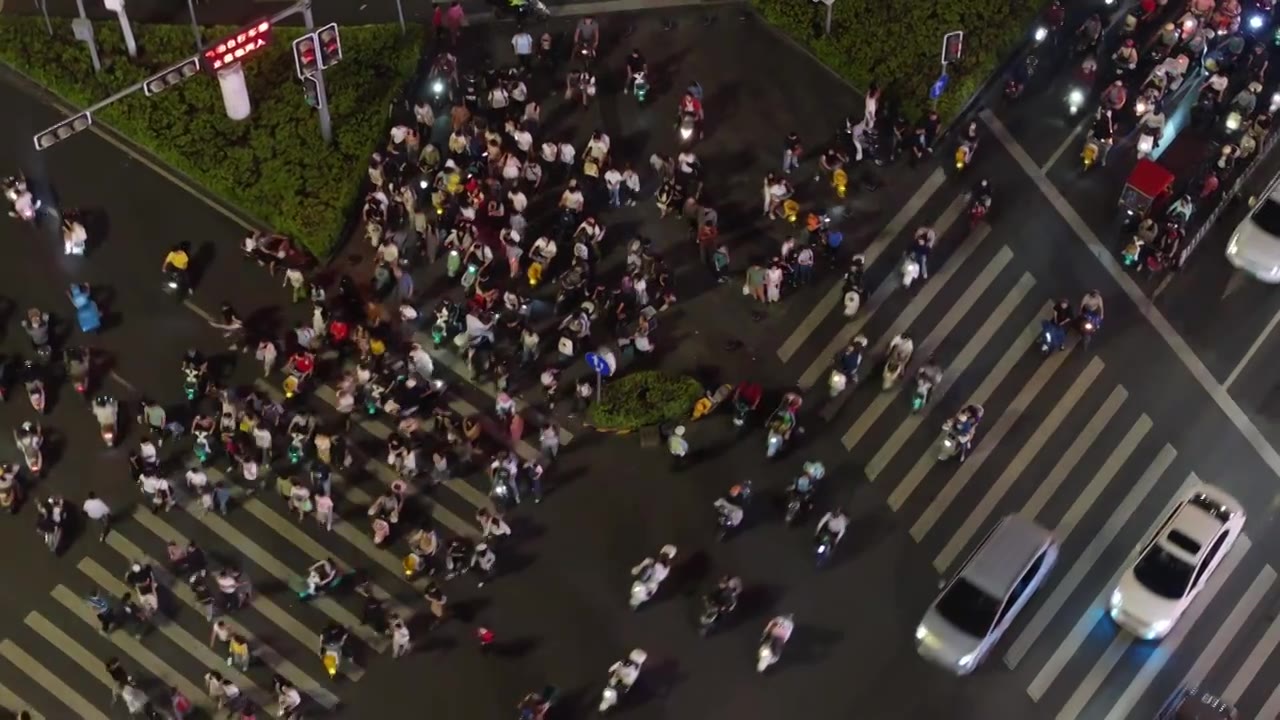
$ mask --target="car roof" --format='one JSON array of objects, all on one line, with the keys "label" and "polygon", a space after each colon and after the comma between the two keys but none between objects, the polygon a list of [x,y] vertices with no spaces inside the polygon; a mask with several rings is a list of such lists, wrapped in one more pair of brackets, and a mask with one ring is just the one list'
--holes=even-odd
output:
[{"label": "car roof", "polygon": [[[1221,505],[1231,512],[1240,512],[1239,504],[1234,498],[1214,486],[1202,484],[1195,487],[1183,501],[1170,522],[1158,539],[1160,546],[1166,550],[1193,563],[1203,556],[1216,535],[1226,523],[1226,519],[1206,509],[1199,501],[1206,500],[1211,503]],[[1175,540],[1169,539],[1172,533],[1179,533],[1200,545],[1199,549],[1193,554]]]},{"label": "car roof", "polygon": [[960,573],[963,578],[979,589],[994,597],[1003,599],[1022,575],[1026,568],[1052,539],[1051,532],[1021,515],[1009,515],[1002,519],[989,535]]}]

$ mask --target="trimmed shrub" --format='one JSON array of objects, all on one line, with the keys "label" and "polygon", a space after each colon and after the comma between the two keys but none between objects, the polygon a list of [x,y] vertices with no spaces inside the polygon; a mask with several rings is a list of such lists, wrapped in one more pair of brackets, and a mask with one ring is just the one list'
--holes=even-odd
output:
[{"label": "trimmed shrub", "polygon": [[592,405],[588,411],[588,421],[595,427],[614,430],[638,428],[689,417],[697,400],[705,394],[702,386],[695,379],[685,376],[673,376],[657,371],[636,371],[604,385],[603,401]]},{"label": "trimmed shrub", "polygon": [[[401,35],[398,25],[342,27],[343,61],[325,74],[334,131],[334,144],[326,148],[321,139],[315,110],[306,105],[292,57],[291,43],[302,29],[276,26],[271,46],[244,65],[253,112],[246,122],[227,119],[217,79],[202,74],[150,98],[139,92],[103,109],[97,117],[234,207],[292,237],[323,261],[340,245],[347,216],[357,210],[358,195],[369,155],[383,142],[389,105],[414,69],[419,53],[418,40]],[[54,37],[50,39],[41,17],[0,17],[0,58],[74,105],[85,107],[169,67],[194,54],[191,27],[134,24],[140,58],[129,60],[118,23],[97,23],[95,28],[104,69],[95,75],[86,46],[74,40],[69,20],[53,19]],[[204,28],[206,38],[212,41],[236,30],[230,27]],[[75,152],[57,145],[46,152]]]},{"label": "trimmed shrub", "polygon": [[953,118],[1000,62],[1002,58],[1022,40],[1044,4],[1043,0],[949,0],[945,2],[886,2],[882,0],[835,0],[831,36],[822,37],[826,6],[806,0],[750,0],[767,21],[803,45],[820,60],[863,91],[875,80],[886,93],[900,101],[904,113],[913,120],[931,107],[928,91],[941,72],[942,37],[949,31],[965,31],[963,59],[947,68],[951,83],[937,105],[944,121]]}]

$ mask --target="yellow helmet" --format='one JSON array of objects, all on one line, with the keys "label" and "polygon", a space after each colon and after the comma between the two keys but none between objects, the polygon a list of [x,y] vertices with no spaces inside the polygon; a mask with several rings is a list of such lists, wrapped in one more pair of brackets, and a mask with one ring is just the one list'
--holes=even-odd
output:
[{"label": "yellow helmet", "polygon": [[286,398],[292,398],[297,393],[299,385],[298,379],[291,375],[286,377],[283,383],[283,391]]}]

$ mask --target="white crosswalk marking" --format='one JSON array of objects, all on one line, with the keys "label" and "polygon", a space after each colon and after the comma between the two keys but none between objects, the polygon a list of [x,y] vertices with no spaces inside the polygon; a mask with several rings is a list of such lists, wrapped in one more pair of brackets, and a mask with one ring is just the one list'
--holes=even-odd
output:
[{"label": "white crosswalk marking", "polygon": [[[891,270],[871,295],[865,307],[860,308],[858,314],[841,328],[802,375],[798,384],[803,390],[812,387],[829,362],[829,358],[850,342],[900,286],[899,273],[895,270]],[[959,266],[990,229],[984,226],[972,238],[962,239],[952,258],[948,258],[946,266]],[[964,198],[956,198],[943,213],[934,225],[944,232],[958,217],[964,206]],[[927,289],[937,283],[933,283],[920,280],[924,285],[921,295],[928,294],[925,299],[915,298],[920,302],[912,301],[911,306],[919,306],[914,312],[918,314],[922,306],[928,303],[937,291]],[[867,254],[865,266],[869,268],[874,257]],[[885,337],[892,337],[897,332],[890,332]],[[834,312],[842,312],[842,308],[837,308]],[[836,290],[843,290],[842,286],[838,285]]]},{"label": "white crosswalk marking", "polygon": [[[948,262],[942,271],[916,297],[884,335],[883,343],[874,343],[884,347],[873,352],[873,356],[887,350],[888,343],[895,337],[908,330],[922,311],[968,258],[977,243],[963,246]],[[895,389],[888,392],[881,392],[867,409],[863,411],[843,437],[842,442],[846,449],[851,448],[865,434],[884,411],[895,401],[900,402],[903,395]],[[923,341],[915,343],[915,357],[922,358],[939,345],[973,307],[968,303],[956,303]],[[1003,246],[965,292],[971,299],[978,300],[996,279],[1012,258],[1012,252]],[[904,381],[911,376],[904,370]]]},{"label": "white crosswalk marking", "polygon": [[[1121,577],[1136,559],[1142,542],[1152,534],[1176,505],[1198,481],[1193,473],[1154,519],[1127,556],[1109,580],[1102,588],[1034,679],[1028,689],[1029,696],[1038,701],[1052,684],[1066,664],[1078,649],[1090,631],[1103,615],[1098,610],[1105,607],[1111,593]],[[1118,512],[1113,518],[1120,517]]]},{"label": "white crosswalk marking", "polygon": [[25,710],[32,720],[44,720],[44,716],[32,709],[29,703],[24,700],[8,687],[0,683],[0,706],[10,710],[15,714]]},{"label": "white crosswalk marking", "polygon": [[[869,267],[874,261],[905,227],[946,179],[945,173],[940,168],[935,170],[862,253],[866,258],[866,263]],[[778,355],[784,363],[790,360],[826,316],[839,305],[842,294],[842,282],[837,280],[779,348]]]},{"label": "white crosswalk marking", "polygon": [[[247,628],[228,615],[221,618],[249,641],[258,660],[284,677],[302,693],[326,708],[331,709],[339,706],[339,699],[292,663],[282,657]],[[203,609],[190,588],[181,580],[170,576],[162,569],[163,565],[117,532],[112,532],[107,536],[106,544],[118,553],[126,561],[150,563],[158,579],[174,596],[194,611],[203,616]],[[251,608],[270,620],[285,613],[265,598],[258,595],[253,601]],[[317,633],[310,633],[295,621],[305,633],[294,637],[306,647],[310,647],[315,644]],[[357,673],[349,671],[343,675],[349,680],[357,681],[364,675],[362,669]],[[268,607],[273,609],[264,611]]]},{"label": "white crosswalk marking", "polygon": [[[44,688],[56,697],[82,720],[111,720],[107,715],[97,710],[95,706],[72,688],[56,674],[52,672],[9,639],[0,640],[0,655],[34,682]],[[42,715],[32,712],[34,720],[42,720]]]},{"label": "white crosswalk marking", "polygon": [[[1176,457],[1176,451],[1170,446],[1166,445],[1109,516],[1107,521],[1076,559],[1069,571],[1062,575],[1051,593],[1014,641],[1005,656],[1006,666],[1015,668],[1052,619],[1059,611],[1086,575],[1098,561],[1102,554],[1126,525],[1129,519]],[[1071,523],[1065,534],[1060,527],[1054,534],[1060,545],[1083,514],[1082,510],[1063,519]],[[1107,587],[1114,585],[1123,569],[1123,564]],[[1107,481],[1114,477],[1116,470],[1105,473]],[[1161,514],[1156,523],[1164,518]],[[1116,466],[1123,465],[1123,459]]]},{"label": "white crosswalk marking", "polygon": [[[116,629],[111,632],[108,639],[117,647],[128,655],[151,674],[160,679],[168,686],[176,687],[194,702],[211,711],[215,705],[202,689],[189,681],[122,629]],[[97,630],[98,622],[93,612],[80,597],[64,586],[59,585],[49,594],[56,600],[83,621],[87,627]]]},{"label": "white crosswalk marking", "polygon": [[[1161,652],[1148,656],[1136,676],[1107,714],[1104,720],[1122,720],[1129,716],[1137,702],[1181,644],[1185,641],[1187,634],[1227,581],[1237,569],[1242,559],[1252,545],[1247,535],[1241,535],[1226,556],[1208,579],[1205,586],[1160,644]],[[1078,717],[1078,713],[1067,714],[1077,694],[1081,694],[1078,690],[1059,715],[1059,720],[1071,720]],[[1082,711],[1096,690],[1096,686],[1080,699],[1078,707]],[[1138,638],[1121,633],[1127,636],[1129,647],[1139,643]]]},{"label": "white crosswalk marking", "polygon": [[1036,484],[1035,491],[1022,510],[1022,514],[1029,518],[1036,518],[1047,503],[1080,461],[1085,453],[1094,443],[1128,397],[1128,392],[1123,386],[1117,386],[1081,432],[1073,441],[1069,449],[1065,452],[1045,478]]},{"label": "white crosswalk marking", "polygon": [[[1034,285],[1034,280],[1030,274],[1024,273],[994,311],[988,315],[983,324],[955,358],[949,362],[943,362],[944,372],[942,381],[932,391],[933,400],[944,398],[956,380],[963,375],[982,350],[986,349],[997,332],[1013,314],[1023,299]],[[882,444],[865,469],[869,481],[873,482],[895,456],[927,416],[924,412],[907,417],[895,430],[891,437]],[[1034,328],[1039,321],[1037,320],[1029,327]]]},{"label": "white crosswalk marking", "polygon": [[1094,357],[1037,427],[1030,437],[1026,439],[1013,459],[984,495],[976,507],[944,547],[935,560],[934,567],[944,573],[994,511],[1016,480],[1025,470],[1093,384],[1104,368],[1104,364],[1101,359]]},{"label": "white crosswalk marking", "polygon": [[974,450],[966,462],[962,463],[949,480],[911,528],[911,535],[917,542],[924,538],[963,489],[976,474],[1004,436],[1046,386],[1068,356],[1067,352],[1057,352],[1046,358],[1030,379],[996,421],[994,426],[984,433],[979,429],[975,442]]},{"label": "white crosswalk marking", "polygon": [[[155,624],[155,629],[191,655],[208,670],[219,672],[236,684],[248,698],[261,707],[267,707],[272,701],[272,696],[236,668],[227,664],[223,658],[209,648],[204,641],[193,636],[175,623],[162,620]],[[98,586],[112,595],[119,597],[130,591],[127,585],[117,579],[107,570],[90,558],[83,558],[77,567]]]},{"label": "white crosswalk marking", "polygon": [[[1081,519],[1124,465],[1154,424],[1144,413],[1116,447],[1083,491],[1076,498],[1072,505],[1059,521],[1054,531],[1055,537],[1061,545],[1065,543]],[[1157,479],[1166,469],[1176,456],[1176,451],[1170,446],[1166,445],[1143,476],[1152,475]]]},{"label": "white crosswalk marking", "polygon": [[[98,681],[105,689],[112,690],[116,686],[106,670],[104,661],[78,643],[61,629],[57,624],[49,620],[38,612],[31,612],[24,619],[24,623],[70,659],[83,670]],[[96,618],[94,624],[94,632],[98,631]]]},{"label": "white crosswalk marking", "polygon": [[[1231,698],[1239,698],[1243,696],[1263,666],[1280,644],[1280,617],[1276,617],[1270,623],[1234,676],[1227,685],[1222,697]],[[1280,715],[1279,709],[1276,715]]]},{"label": "white crosswalk marking", "polygon": [[[1223,621],[1212,639],[1199,653],[1194,664],[1184,676],[1179,686],[1188,686],[1200,683],[1218,662],[1222,655],[1253,611],[1257,608],[1271,588],[1278,575],[1270,565],[1264,565],[1258,575],[1227,618]],[[1234,700],[1241,695],[1226,695]]]}]

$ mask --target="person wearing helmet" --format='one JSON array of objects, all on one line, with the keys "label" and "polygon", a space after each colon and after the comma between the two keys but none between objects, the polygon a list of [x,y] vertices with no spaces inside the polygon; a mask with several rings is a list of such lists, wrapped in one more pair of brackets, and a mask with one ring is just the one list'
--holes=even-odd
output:
[{"label": "person wearing helmet", "polygon": [[745,507],[750,496],[750,486],[746,483],[732,485],[727,494],[713,503],[722,519],[723,524],[730,529],[740,526],[745,516]]},{"label": "person wearing helmet", "polygon": [[1100,97],[1100,101],[1101,107],[1114,112],[1119,110],[1124,107],[1127,101],[1127,90],[1122,80],[1114,80],[1103,92]]},{"label": "person wearing helmet", "polygon": [[677,468],[683,467],[689,452],[689,446],[688,441],[684,438],[686,430],[683,425],[678,425],[672,432],[667,441],[667,448],[669,453],[672,457],[674,466]]},{"label": "person wearing helmet", "polygon": [[971,194],[972,199],[975,204],[980,204],[989,210],[992,202],[992,191],[991,186],[988,180],[984,178],[980,180],[975,186]]},{"label": "person wearing helmet", "polygon": [[118,411],[118,403],[113,397],[106,395],[100,395],[93,400],[93,413],[100,426],[115,425]]},{"label": "person wearing helmet", "polygon": [[924,365],[919,368],[916,373],[917,385],[923,393],[923,402],[927,404],[934,388],[941,383],[943,371],[934,354],[930,354]]},{"label": "person wearing helmet", "polygon": [[837,359],[840,368],[843,373],[851,378],[855,376],[860,367],[865,352],[869,344],[867,338],[859,334],[842,350]]},{"label": "person wearing helmet", "polygon": [[1122,45],[1113,55],[1113,61],[1115,64],[1118,72],[1131,72],[1137,67],[1139,59],[1139,54],[1135,42],[1132,38],[1127,38]]}]

